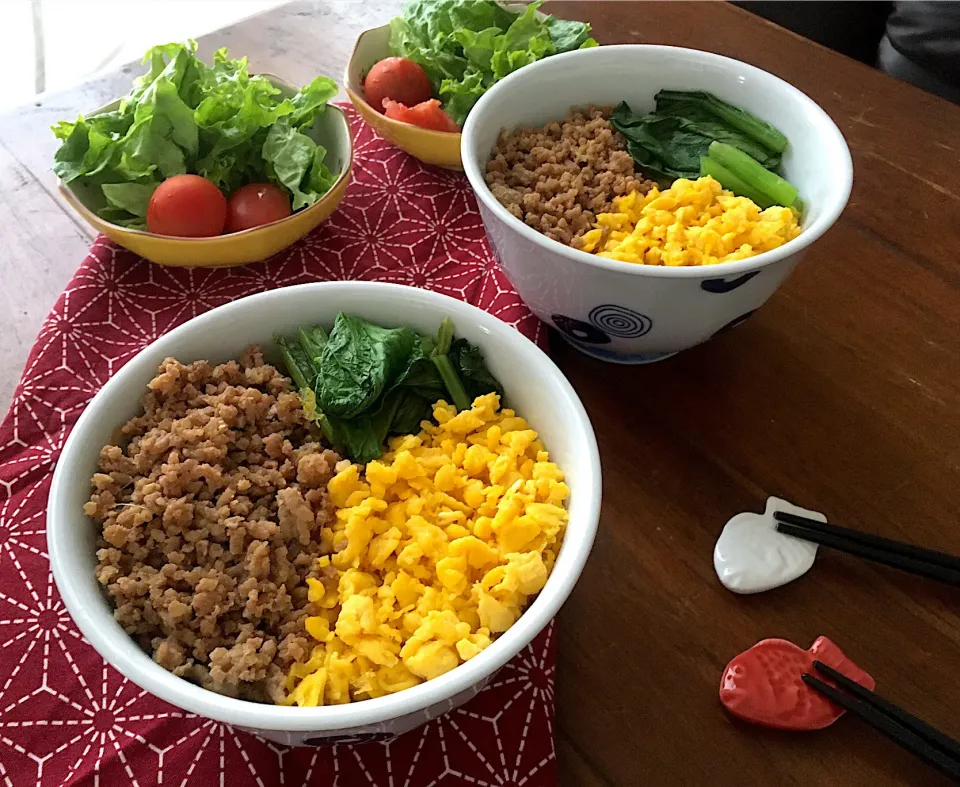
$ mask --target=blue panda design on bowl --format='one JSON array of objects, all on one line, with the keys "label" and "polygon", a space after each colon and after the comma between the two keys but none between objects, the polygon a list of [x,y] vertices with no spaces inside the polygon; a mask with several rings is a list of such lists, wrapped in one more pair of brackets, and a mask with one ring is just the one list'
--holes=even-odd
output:
[{"label": "blue panda design on bowl", "polygon": [[578,342],[593,344],[608,344],[613,340],[606,333],[589,323],[563,315],[553,314],[551,319],[557,329],[569,337]]}]

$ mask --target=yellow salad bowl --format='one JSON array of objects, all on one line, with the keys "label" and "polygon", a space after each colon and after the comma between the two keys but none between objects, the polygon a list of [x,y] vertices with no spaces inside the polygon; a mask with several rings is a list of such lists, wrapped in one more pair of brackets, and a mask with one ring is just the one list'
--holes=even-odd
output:
[{"label": "yellow salad bowl", "polygon": [[[94,228],[121,246],[153,262],[163,265],[186,267],[226,267],[262,261],[289,246],[309,233],[332,214],[343,199],[350,180],[353,157],[353,146],[347,117],[341,109],[331,104],[306,133],[327,150],[326,162],[332,172],[339,172],[339,176],[330,190],[315,203],[275,222],[235,233],[199,238],[165,236],[119,226],[101,219],[95,212],[105,205],[104,197],[98,188],[83,184],[60,184],[60,190],[67,202]],[[294,96],[296,88],[272,75],[264,75],[286,96]],[[121,103],[119,99],[90,114],[94,115],[115,109]]]},{"label": "yellow salad bowl", "polygon": [[344,77],[345,88],[353,105],[361,116],[382,137],[416,158],[426,163],[448,169],[462,171],[460,151],[461,133],[435,131],[390,119],[367,102],[364,96],[363,78],[374,64],[389,56],[390,26],[385,25],[363,32],[359,37],[349,60]]}]

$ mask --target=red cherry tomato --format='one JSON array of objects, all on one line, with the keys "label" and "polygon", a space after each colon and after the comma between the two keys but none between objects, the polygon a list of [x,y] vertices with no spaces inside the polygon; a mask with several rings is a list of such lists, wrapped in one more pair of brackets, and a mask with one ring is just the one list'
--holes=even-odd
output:
[{"label": "red cherry tomato", "polygon": [[186,174],[171,177],[162,182],[154,192],[149,202],[147,212],[147,228],[149,232],[164,235],[184,237],[207,237],[221,234],[226,220],[227,202],[223,194],[211,181],[199,176]]},{"label": "red cherry tomato", "polygon": [[727,666],[721,679],[720,700],[730,713],[747,721],[783,730],[813,730],[826,728],[846,712],[802,681],[801,677],[804,672],[810,673],[833,685],[826,677],[816,672],[812,661],[819,660],[872,691],[875,686],[874,679],[850,660],[832,641],[821,635],[806,652],[789,641],[778,639],[765,639],[737,656]]},{"label": "red cherry tomato", "polygon": [[373,107],[382,112],[384,99],[390,99],[411,106],[427,100],[432,96],[432,86],[426,73],[420,65],[404,58],[396,57],[388,57],[375,64],[367,74],[363,84],[366,99]]},{"label": "red cherry tomato", "polygon": [[386,99],[384,103],[386,117],[395,120],[432,130],[459,133],[460,129],[454,122],[441,108],[439,100],[431,99],[409,107],[397,102]]},{"label": "red cherry tomato", "polygon": [[231,233],[267,224],[289,216],[291,212],[291,204],[287,192],[274,184],[264,183],[256,183],[246,185],[236,190],[230,197],[227,204],[227,215],[224,233]]}]

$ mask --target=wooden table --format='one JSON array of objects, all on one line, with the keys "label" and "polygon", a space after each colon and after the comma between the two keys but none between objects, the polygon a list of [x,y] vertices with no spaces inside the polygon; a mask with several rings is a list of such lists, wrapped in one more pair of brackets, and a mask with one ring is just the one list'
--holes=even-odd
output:
[{"label": "wooden table", "polygon": [[[827,634],[873,675],[885,695],[960,738],[960,592],[825,552],[810,576],[760,597],[737,597],[720,587],[712,570],[712,546],[725,520],[738,511],[759,510],[770,493],[825,512],[835,521],[960,554],[960,270],[953,256],[960,247],[960,110],[724,4],[552,2],[557,15],[591,20],[600,42],[650,42],[700,47],[742,59],[784,77],[814,98],[839,123],[853,150],[856,176],[852,200],[835,228],[816,244],[799,270],[744,328],[655,366],[626,368],[594,362],[557,342],[554,356],[578,390],[594,420],[605,470],[603,517],[593,556],[562,614],[560,627],[557,743],[563,782],[572,785],[933,785],[947,782],[855,720],[844,719],[828,732],[788,736],[740,724],[725,716],[716,697],[721,670],[732,656],[761,638],[779,635],[805,645]],[[0,198],[3,202],[4,281],[0,328],[4,393],[8,392],[33,334],[84,252],[90,236],[57,201],[48,167],[54,144],[44,126],[124,92],[132,71],[124,69],[0,118]],[[294,4],[203,39],[203,52],[225,44],[250,57],[253,66],[302,82],[318,71],[339,75],[356,31],[388,19],[396,4],[318,2]]]}]

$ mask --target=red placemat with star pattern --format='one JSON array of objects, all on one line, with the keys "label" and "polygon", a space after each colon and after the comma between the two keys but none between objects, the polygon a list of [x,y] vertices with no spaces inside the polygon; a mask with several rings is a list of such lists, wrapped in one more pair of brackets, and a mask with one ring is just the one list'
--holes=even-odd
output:
[{"label": "red placemat with star pattern", "polygon": [[315,232],[267,263],[228,269],[172,269],[153,265],[103,239],[97,241],[43,326],[0,432],[0,780],[6,785],[167,785],[196,786],[353,785],[551,785],[557,783],[552,731],[554,658],[552,625],[496,676],[491,685],[464,707],[390,742],[323,748],[288,749],[170,706],[130,683],[104,662],[75,629],[52,582],[44,535],[45,508],[52,471],[69,430],[92,397],[120,367],[156,337],[203,311],[255,292],[310,281],[348,279],[391,281],[434,289],[484,308],[539,341],[541,328],[493,262],[469,185],[462,175],[427,167],[382,141],[349,109],[355,140],[354,179],[339,210]]}]

